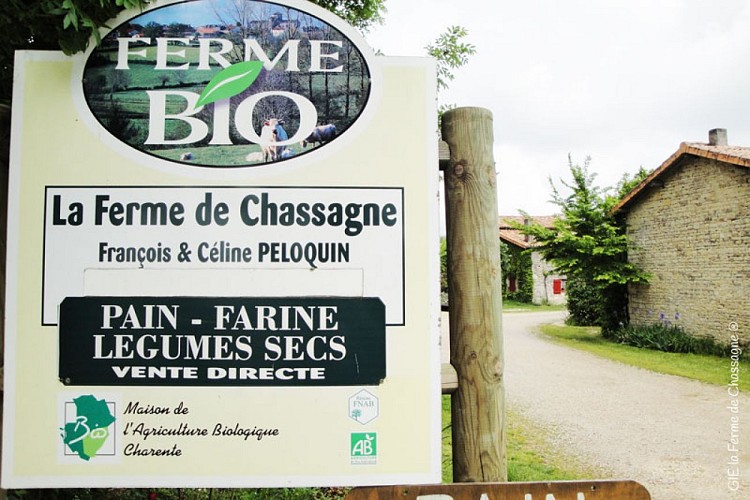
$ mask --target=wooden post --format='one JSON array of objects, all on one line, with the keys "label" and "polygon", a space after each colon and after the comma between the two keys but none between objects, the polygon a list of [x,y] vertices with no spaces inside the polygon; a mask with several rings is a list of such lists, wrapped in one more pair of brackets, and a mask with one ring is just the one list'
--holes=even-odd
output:
[{"label": "wooden post", "polygon": [[502,296],[495,164],[492,151],[493,142],[492,113],[484,108],[457,108],[445,113],[442,119],[442,135],[450,149],[450,162],[445,171],[447,250],[448,261],[451,362],[458,374],[458,388],[452,395],[453,482],[487,482],[507,480],[505,443],[502,332]]}]

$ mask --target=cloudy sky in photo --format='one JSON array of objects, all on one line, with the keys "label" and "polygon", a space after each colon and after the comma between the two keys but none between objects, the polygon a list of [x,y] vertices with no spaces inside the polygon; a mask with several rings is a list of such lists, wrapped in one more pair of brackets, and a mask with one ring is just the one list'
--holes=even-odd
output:
[{"label": "cloudy sky in photo", "polygon": [[521,0],[387,0],[386,22],[365,35],[371,46],[389,56],[425,55],[425,47],[450,25],[461,25],[469,30],[468,41],[478,49],[468,65],[458,71],[449,91],[441,93],[440,103],[490,108],[494,117],[494,154],[499,174],[499,213],[516,215],[519,209],[535,214],[554,213],[548,179],[568,179],[568,155],[578,164],[591,157],[591,171],[598,173],[597,183],[602,186],[615,185],[624,173],[635,173],[639,167],[654,169],[676,151],[681,142],[706,142],[709,128],[728,128],[729,144],[750,146],[750,3],[743,0]]}]

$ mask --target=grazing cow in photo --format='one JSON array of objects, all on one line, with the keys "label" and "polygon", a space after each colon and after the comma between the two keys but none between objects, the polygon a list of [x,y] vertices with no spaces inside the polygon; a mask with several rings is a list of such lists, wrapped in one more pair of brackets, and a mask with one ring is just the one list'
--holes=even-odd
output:
[{"label": "grazing cow in photo", "polygon": [[266,119],[260,133],[260,144],[264,157],[264,162],[275,161],[277,158],[276,146],[273,145],[276,141],[276,127],[279,120],[275,119]]},{"label": "grazing cow in photo", "polygon": [[333,124],[328,124],[315,127],[308,137],[301,143],[303,148],[310,144],[314,145],[317,143],[324,144],[333,140],[336,136],[336,126]]}]

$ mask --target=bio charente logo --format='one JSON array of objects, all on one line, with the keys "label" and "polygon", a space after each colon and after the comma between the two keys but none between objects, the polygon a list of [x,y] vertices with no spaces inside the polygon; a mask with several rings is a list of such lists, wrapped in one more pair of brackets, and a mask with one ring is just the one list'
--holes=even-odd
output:
[{"label": "bio charente logo", "polygon": [[72,400],[74,410],[68,402],[66,406],[64,427],[60,429],[62,440],[69,450],[76,454],[82,459],[87,461],[96,456],[110,438],[110,427],[116,420],[111,411],[109,403],[101,399],[97,399],[92,395],[83,395]]}]

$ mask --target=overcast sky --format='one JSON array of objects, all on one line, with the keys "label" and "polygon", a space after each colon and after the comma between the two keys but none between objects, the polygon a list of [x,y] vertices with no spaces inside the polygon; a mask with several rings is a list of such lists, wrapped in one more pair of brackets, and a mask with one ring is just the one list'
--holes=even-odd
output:
[{"label": "overcast sky", "polygon": [[659,166],[684,142],[706,142],[709,128],[727,128],[730,145],[750,145],[750,1],[736,0],[386,0],[386,22],[365,36],[372,47],[388,55],[425,55],[424,47],[453,23],[466,27],[477,52],[468,65],[458,71],[449,91],[440,95],[440,102],[489,108],[494,116],[494,153],[499,175],[499,213],[516,215],[519,209],[538,215],[554,213],[548,180],[568,179],[568,154],[579,164],[589,155],[599,186],[613,186],[624,173],[635,173],[641,165],[650,170]]}]

